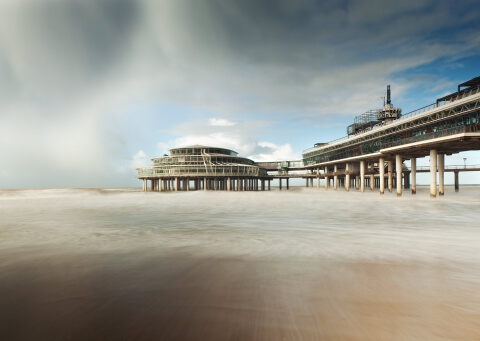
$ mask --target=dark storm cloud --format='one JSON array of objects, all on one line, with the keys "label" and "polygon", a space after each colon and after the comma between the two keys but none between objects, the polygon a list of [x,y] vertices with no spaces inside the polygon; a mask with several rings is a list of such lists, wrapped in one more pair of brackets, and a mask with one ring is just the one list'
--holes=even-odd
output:
[{"label": "dark storm cloud", "polygon": [[135,83],[139,94],[163,96],[180,101],[202,102],[204,98],[213,99],[217,93],[221,94],[210,106],[222,108],[233,99],[235,107],[242,104],[246,94],[261,100],[255,103],[275,109],[314,108],[319,104],[313,95],[342,84],[383,80],[391,73],[431,61],[439,57],[478,52],[477,24],[478,12],[474,4],[431,1],[386,2],[382,1],[235,1],[231,0],[191,1],[52,1],[32,1],[8,2],[2,18],[0,46],[5,55],[0,62],[2,88],[9,87],[4,93],[25,92],[44,101],[59,101],[58,92],[72,101],[95,92]]},{"label": "dark storm cloud", "polygon": [[0,46],[3,53],[2,68],[9,70],[10,77],[19,92],[37,99],[42,102],[48,101],[61,102],[62,96],[72,96],[76,98],[81,96],[98,82],[102,82],[119,64],[128,48],[129,36],[137,19],[138,9],[134,2],[124,1],[85,2],[79,1],[20,1],[4,5],[1,23]]},{"label": "dark storm cloud", "polygon": [[[333,98],[334,106],[317,99],[320,95],[340,86],[350,89],[352,85],[362,84],[368,87],[377,83],[382,84],[391,74],[426,63],[442,57],[456,58],[478,52],[477,24],[475,17],[479,14],[473,3],[454,4],[449,2],[427,1],[407,1],[403,2],[365,1],[322,2],[317,1],[215,1],[173,2],[168,6],[170,39],[164,46],[168,56],[184,63],[187,76],[196,75],[191,82],[194,87],[203,84],[202,92],[208,92],[209,86],[225,95],[237,105],[235,94],[248,94],[261,99],[260,103],[276,110],[294,110],[298,112],[326,107],[330,109],[337,107],[341,98]],[[226,83],[229,91],[225,93],[222,82]]]}]

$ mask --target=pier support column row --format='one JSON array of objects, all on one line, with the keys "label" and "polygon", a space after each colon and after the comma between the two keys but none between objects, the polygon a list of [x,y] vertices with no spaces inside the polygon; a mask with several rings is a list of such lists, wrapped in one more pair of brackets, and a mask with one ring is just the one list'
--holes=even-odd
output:
[{"label": "pier support column row", "polygon": [[[259,178],[242,178],[232,179],[231,177],[225,178],[190,178],[176,177],[174,178],[149,178],[142,179],[142,190],[146,192],[150,190],[159,192],[166,191],[172,191],[209,190],[220,190],[225,191],[240,190],[251,191],[266,190],[265,181],[268,181],[268,190],[270,190],[270,183],[271,179]],[[191,183],[193,180],[193,187],[191,187]],[[287,190],[288,188],[288,179],[287,181]]]}]

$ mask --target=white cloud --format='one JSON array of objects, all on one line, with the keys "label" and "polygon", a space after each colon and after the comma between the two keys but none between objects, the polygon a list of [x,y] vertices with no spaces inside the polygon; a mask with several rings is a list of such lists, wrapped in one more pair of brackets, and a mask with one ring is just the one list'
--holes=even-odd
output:
[{"label": "white cloud", "polygon": [[131,157],[131,158],[124,160],[123,165],[119,167],[116,168],[117,172],[122,173],[127,173],[127,172],[131,173],[132,171],[142,167],[149,166],[151,163],[147,155],[141,150],[139,150],[136,154]]},{"label": "white cloud", "polygon": [[157,143],[157,149],[159,149],[161,153],[161,155],[166,154],[167,154],[170,148],[171,147],[167,144],[162,142],[158,142],[160,143]]},{"label": "white cloud", "polygon": [[249,157],[256,161],[296,160],[300,158],[300,153],[295,152],[290,144],[277,145],[277,144],[265,141],[259,142],[258,139],[262,131],[270,129],[275,122],[257,121],[252,120],[248,121],[238,122],[234,125],[222,126],[224,125],[211,125],[211,119],[204,121],[184,122],[178,126],[172,127],[171,132],[181,136],[167,143],[161,142],[158,145],[164,146],[169,145],[175,147],[194,145],[198,145],[216,146],[230,149],[238,152],[240,156]]},{"label": "white cloud", "polygon": [[233,126],[237,124],[236,122],[228,121],[230,120],[219,118],[210,118],[209,120],[209,124],[212,126],[220,126],[224,127]]},{"label": "white cloud", "polygon": [[276,145],[276,144],[264,141],[257,144],[256,154],[251,155],[248,157],[258,162],[263,161],[289,161],[301,159],[293,150],[290,144]]}]

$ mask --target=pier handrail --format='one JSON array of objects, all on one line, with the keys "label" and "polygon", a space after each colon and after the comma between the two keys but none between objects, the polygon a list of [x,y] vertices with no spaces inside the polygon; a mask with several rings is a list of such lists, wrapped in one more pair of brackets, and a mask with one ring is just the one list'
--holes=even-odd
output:
[{"label": "pier handrail", "polygon": [[[446,170],[453,170],[476,169],[480,169],[480,165],[448,165],[443,168]],[[416,167],[416,171],[430,170],[430,166],[418,166],[420,167]],[[407,169],[411,171],[411,167],[407,167]]]}]

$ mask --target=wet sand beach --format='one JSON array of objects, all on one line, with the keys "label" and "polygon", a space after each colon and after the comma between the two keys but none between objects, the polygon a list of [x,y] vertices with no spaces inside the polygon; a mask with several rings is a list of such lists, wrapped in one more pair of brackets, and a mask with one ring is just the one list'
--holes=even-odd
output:
[{"label": "wet sand beach", "polygon": [[145,193],[121,190],[42,190],[0,191],[0,338],[7,340],[41,339],[60,340],[110,339],[213,340],[474,340],[480,339],[480,232],[478,226],[480,196],[474,188],[460,193],[449,193],[443,198],[429,199],[428,192],[396,198],[395,194],[328,192],[312,189],[250,193]]}]

